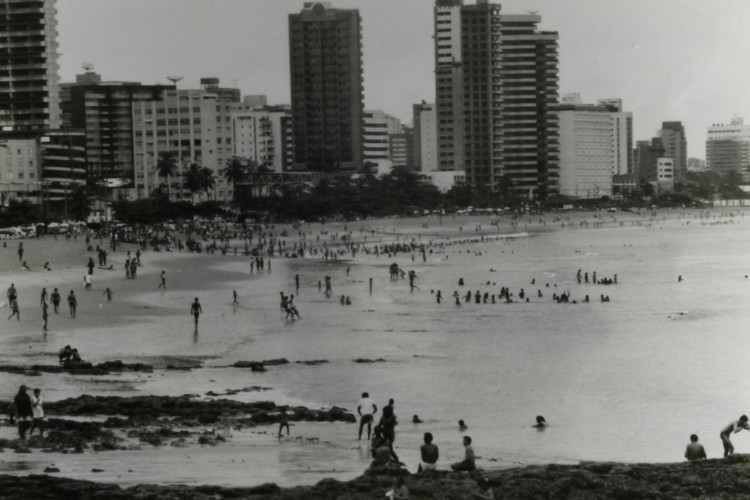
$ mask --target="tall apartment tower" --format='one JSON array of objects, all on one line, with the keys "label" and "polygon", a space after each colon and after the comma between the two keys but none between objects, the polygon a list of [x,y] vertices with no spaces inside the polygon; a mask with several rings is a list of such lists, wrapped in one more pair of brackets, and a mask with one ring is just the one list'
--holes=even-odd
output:
[{"label": "tall apartment tower", "polygon": [[60,119],[58,85],[58,62],[55,0],[4,0],[0,5],[0,39],[2,39],[2,54],[0,60],[0,129],[22,131],[60,128]]},{"label": "tall apartment tower", "polygon": [[364,96],[363,79],[361,18],[357,9],[334,9],[329,2],[305,2],[303,10],[298,14],[289,14],[289,35],[292,114],[295,150],[295,169],[315,171],[358,171],[362,165]]},{"label": "tall apartment tower", "polygon": [[750,125],[745,125],[742,117],[734,116],[728,124],[714,124],[708,127],[706,146],[706,168],[711,171],[722,172],[732,171],[742,172],[750,168]]},{"label": "tall apartment tower", "polygon": [[439,161],[439,170],[465,170],[467,183],[498,189],[503,186],[519,196],[544,199],[549,194],[559,192],[559,135],[556,115],[553,109],[558,99],[558,33],[536,31],[542,16],[534,14],[514,15],[501,14],[501,5],[479,0],[473,5],[463,5],[462,0],[436,0],[435,11],[436,97]]},{"label": "tall apartment tower", "polygon": [[677,182],[686,176],[688,155],[685,131],[683,124],[677,120],[672,122],[662,122],[662,127],[660,133],[665,151],[665,157],[674,159],[674,178]]},{"label": "tall apartment tower", "polygon": [[434,103],[413,104],[414,147],[414,160],[416,169],[423,172],[430,172],[439,170],[438,156],[436,114]]}]

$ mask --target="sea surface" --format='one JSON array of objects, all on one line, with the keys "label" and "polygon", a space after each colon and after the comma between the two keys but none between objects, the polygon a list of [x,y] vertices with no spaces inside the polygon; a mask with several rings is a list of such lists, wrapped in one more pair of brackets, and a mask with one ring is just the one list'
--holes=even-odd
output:
[{"label": "sea surface", "polygon": [[[32,379],[0,373],[0,392],[11,398],[20,382],[42,387],[49,401],[80,395],[200,394],[260,386],[269,390],[241,392],[233,398],[320,407],[341,406],[354,412],[361,393],[367,391],[381,409],[393,397],[398,420],[395,450],[413,473],[416,469],[423,432],[432,432],[441,452],[440,469],[462,458],[461,435],[471,435],[480,467],[493,468],[542,463],[571,463],[583,460],[638,462],[680,462],[691,433],[697,433],[710,458],[721,456],[720,428],[750,410],[750,332],[750,218],[716,212],[707,217],[674,211],[639,222],[607,215],[564,228],[548,219],[545,225],[512,231],[517,237],[481,241],[473,225],[488,225],[489,218],[463,221],[464,231],[441,248],[444,237],[421,236],[423,241],[433,240],[433,253],[379,256],[359,254],[353,259],[325,263],[319,259],[274,259],[272,274],[251,274],[246,258],[195,255],[167,266],[170,283],[178,285],[165,293],[154,289],[127,298],[132,304],[127,321],[60,328],[46,335],[8,331],[0,317],[0,362],[18,364],[47,363],[61,345],[74,344],[93,362],[115,359],[164,365],[175,360],[200,360],[205,367],[187,372],[160,371],[89,378],[46,374]],[[292,425],[290,437],[277,441],[274,427],[234,430],[228,443],[216,447],[166,448],[65,456],[38,453],[2,456],[0,472],[29,473],[54,463],[68,476],[130,484],[142,482],[249,485],[272,481],[282,485],[310,484],[328,476],[344,480],[360,475],[370,461],[366,442],[357,440],[357,425],[340,423]],[[258,373],[226,366],[238,360],[263,360],[283,357],[292,362]],[[303,319],[287,322],[279,310],[279,292],[292,293]],[[514,294],[514,303],[474,304],[473,292],[497,294],[504,285]],[[410,291],[408,280],[390,281],[387,270],[391,261],[417,273],[416,290]],[[577,284],[577,270],[601,278],[617,276],[617,285]],[[187,310],[193,298],[199,296],[205,313],[196,333]],[[737,452],[750,452],[750,431],[732,436]],[[317,288],[327,274],[332,278],[334,296],[327,298]],[[578,303],[556,303],[551,296],[565,292]],[[538,414],[550,424],[542,432],[532,427]],[[240,295],[240,306],[232,307],[232,290]],[[350,296],[352,305],[340,305],[340,295]],[[454,305],[453,291],[461,293],[461,306]],[[457,427],[460,418],[469,426],[462,434]],[[12,437],[13,428],[2,428],[2,437]],[[316,366],[295,361],[328,360]],[[294,275],[300,275],[300,290],[294,288]],[[442,291],[443,301],[437,304],[436,290]],[[522,288],[529,302],[517,298]],[[416,413],[424,423],[410,423]],[[91,467],[106,471],[92,476]],[[472,302],[462,300],[470,289]]]}]

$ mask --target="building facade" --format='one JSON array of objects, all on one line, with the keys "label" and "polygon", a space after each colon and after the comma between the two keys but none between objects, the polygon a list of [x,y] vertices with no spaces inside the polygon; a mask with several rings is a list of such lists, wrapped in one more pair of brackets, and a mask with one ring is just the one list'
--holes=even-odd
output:
[{"label": "building facade", "polygon": [[86,131],[86,160],[89,179],[104,186],[116,188],[134,188],[134,167],[133,128],[132,110],[134,102],[159,100],[165,90],[173,90],[175,85],[145,85],[135,82],[102,82],[100,76],[92,72],[82,75],[78,75],[76,83],[65,83],[61,85],[61,106],[64,127]]},{"label": "building facade", "polygon": [[747,173],[750,168],[750,141],[735,139],[716,139],[707,141],[706,148],[707,159],[710,163],[710,170],[714,172],[725,173],[732,171],[743,174]]},{"label": "building facade", "polygon": [[729,170],[744,171],[749,168],[746,152],[750,143],[750,125],[745,125],[742,117],[734,116],[728,124],[714,124],[708,127],[706,147],[706,170],[724,172]]},{"label": "building facade", "polygon": [[515,15],[502,14],[500,5],[480,0],[474,5],[466,5],[456,0],[437,0],[435,8],[436,96],[439,160],[439,170],[465,169],[467,183],[498,189],[506,189],[519,196],[544,199],[548,194],[559,192],[559,135],[557,117],[553,110],[558,100],[558,72],[557,33],[537,31],[541,17],[535,14]]},{"label": "building facade", "polygon": [[391,167],[390,135],[402,133],[403,128],[399,119],[380,110],[365,110],[364,114],[362,155],[364,163],[375,163],[386,170]]},{"label": "building facade", "polygon": [[233,188],[221,173],[233,156],[232,135],[232,103],[221,99],[216,93],[201,89],[165,90],[159,100],[137,101],[132,104],[135,178],[135,189],[133,196],[139,198],[147,197],[166,180],[159,177],[156,167],[160,157],[167,153],[176,154],[178,165],[178,175],[171,177],[168,188],[172,197],[189,197],[182,188],[181,173],[193,163],[210,169],[214,175],[215,187],[209,193],[198,193],[198,199],[232,200]]},{"label": "building facade", "polygon": [[688,156],[685,129],[682,123],[678,121],[663,122],[660,134],[665,151],[665,156],[674,160],[674,179],[678,181],[682,180],[685,176],[687,172],[687,164]]},{"label": "building facade", "polygon": [[7,131],[43,130],[60,127],[57,27],[55,0],[7,0],[0,3],[0,38],[2,39],[3,55],[0,59],[0,128]]},{"label": "building facade", "polygon": [[658,159],[665,157],[665,150],[660,137],[655,137],[648,141],[637,141],[634,150],[634,163],[635,175],[639,182],[655,182],[657,179],[657,169]]},{"label": "building facade", "polygon": [[423,172],[429,172],[439,170],[438,154],[437,131],[437,124],[435,104],[422,102],[423,103],[413,105],[414,150],[414,160],[416,169]]},{"label": "building facade", "polygon": [[303,10],[298,14],[289,14],[289,37],[292,117],[294,134],[295,160],[294,166],[295,170],[326,171],[357,171],[363,166],[362,151],[364,100],[361,20],[357,9],[334,9],[329,2],[305,2]]},{"label": "building facade", "polygon": [[233,155],[243,160],[249,160],[257,166],[278,173],[292,170],[294,156],[291,119],[291,110],[289,106],[262,106],[251,110],[235,111],[232,114],[233,142]]},{"label": "building facade", "polygon": [[560,194],[577,198],[596,198],[612,195],[613,175],[626,175],[632,171],[632,113],[622,112],[622,105],[620,99],[602,99],[595,105],[580,103],[580,95],[563,95],[562,104],[557,107],[560,131]]},{"label": "building facade", "polygon": [[659,193],[668,192],[674,190],[675,174],[675,160],[670,157],[666,157],[657,159],[657,174],[656,185]]},{"label": "building facade", "polygon": [[42,202],[49,208],[65,209],[68,201],[76,189],[85,185],[87,180],[86,147],[86,133],[81,130],[57,130],[46,132],[40,139],[43,183],[41,187]]},{"label": "building facade", "polygon": [[390,150],[390,158],[391,162],[394,167],[403,167],[412,170],[416,170],[414,158],[414,132],[412,127],[403,126],[403,133],[389,134]]}]

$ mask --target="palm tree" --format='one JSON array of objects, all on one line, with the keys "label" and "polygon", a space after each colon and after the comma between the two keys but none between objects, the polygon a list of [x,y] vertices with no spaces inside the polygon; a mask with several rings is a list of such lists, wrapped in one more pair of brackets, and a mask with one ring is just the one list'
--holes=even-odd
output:
[{"label": "palm tree", "polygon": [[207,167],[203,167],[193,162],[182,174],[183,179],[182,184],[191,194],[192,199],[194,200],[195,193],[202,191],[207,192],[215,187],[215,177],[213,171]]},{"label": "palm tree", "polygon": [[170,176],[175,175],[178,170],[178,160],[175,152],[167,152],[162,154],[157,163],[156,167],[156,171],[159,176],[165,178],[166,182],[168,200],[170,197]]},{"label": "palm tree", "polygon": [[228,182],[232,182],[233,192],[233,201],[236,202],[238,198],[236,184],[244,180],[248,169],[247,166],[242,163],[238,157],[233,157],[229,164],[221,172],[226,180]]}]

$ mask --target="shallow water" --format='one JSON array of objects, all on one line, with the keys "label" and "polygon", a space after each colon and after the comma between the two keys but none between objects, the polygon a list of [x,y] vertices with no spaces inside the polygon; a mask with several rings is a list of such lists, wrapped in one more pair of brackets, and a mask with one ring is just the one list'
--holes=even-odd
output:
[{"label": "shallow water", "polygon": [[[541,232],[509,240],[447,246],[444,251],[422,258],[358,256],[355,261],[274,260],[272,275],[251,275],[242,258],[202,256],[184,260],[167,269],[175,290],[139,294],[128,321],[108,327],[61,328],[45,337],[14,331],[2,337],[2,362],[41,362],[65,343],[86,346],[87,360],[115,359],[166,364],[171,357],[201,358],[207,367],[189,372],[115,375],[102,378],[43,375],[30,382],[43,387],[49,401],[79,394],[181,394],[265,386],[271,391],[238,393],[237,400],[264,399],[313,407],[343,406],[355,412],[360,393],[367,390],[380,407],[392,396],[398,417],[396,451],[411,470],[416,469],[422,432],[431,431],[441,450],[441,467],[461,458],[461,437],[456,422],[465,419],[482,467],[585,460],[680,461],[690,433],[698,433],[710,458],[722,455],[718,432],[727,423],[747,411],[743,381],[750,373],[742,354],[750,348],[750,337],[746,335],[750,230],[743,217],[716,219],[673,218],[639,226],[611,224],[599,229],[580,228]],[[357,440],[355,424],[299,424],[292,427],[292,440],[276,441],[273,428],[237,431],[228,445],[206,448],[98,454],[109,474],[91,476],[87,463],[62,474],[125,483],[152,481],[249,485],[271,480],[283,484],[312,483],[324,477],[350,478],[360,474],[370,459]],[[530,302],[454,305],[453,290],[497,293],[502,285],[528,294]],[[294,297],[303,319],[285,322],[279,311],[278,292],[294,293],[294,275],[300,273],[301,289]],[[237,360],[261,360],[284,357],[292,362],[260,373],[225,366]],[[389,282],[387,267],[392,261],[417,272],[419,290],[410,293],[408,281]],[[576,284],[577,269],[604,277],[618,276],[618,286]],[[199,296],[205,312],[196,335],[187,309],[194,296]],[[550,296],[565,290],[580,302],[587,293],[592,303],[556,304]],[[23,377],[1,374],[0,390],[11,396]],[[326,274],[332,276],[334,296],[328,300],[316,288]],[[738,453],[750,448],[750,432],[733,436]],[[32,453],[21,458],[26,461],[59,462],[64,458]],[[541,432],[531,428],[536,415],[543,414],[550,426]],[[325,359],[330,362],[312,367],[294,361]],[[231,290],[240,294],[241,307],[231,307]],[[2,469],[15,467],[16,458],[6,454]],[[352,306],[340,306],[339,295],[351,296]],[[431,290],[442,290],[443,304],[437,304]],[[375,363],[354,363],[357,358],[386,359]],[[411,415],[418,414],[425,423],[413,425]],[[610,303],[599,302],[600,294],[610,295]],[[374,278],[373,294],[368,293],[369,277]]]}]

